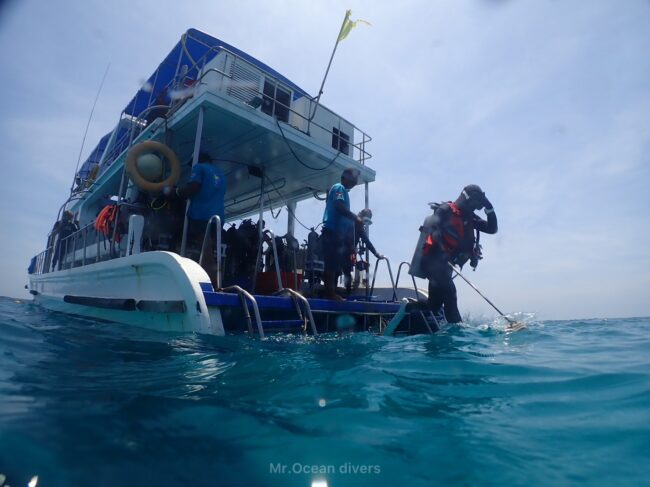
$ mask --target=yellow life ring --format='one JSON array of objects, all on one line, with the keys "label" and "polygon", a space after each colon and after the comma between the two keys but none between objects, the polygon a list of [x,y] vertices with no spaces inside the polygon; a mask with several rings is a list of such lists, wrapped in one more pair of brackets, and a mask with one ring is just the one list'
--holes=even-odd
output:
[{"label": "yellow life ring", "polygon": [[[180,163],[174,151],[165,144],[155,141],[150,140],[136,144],[128,151],[125,162],[125,167],[128,177],[135,183],[137,187],[145,191],[156,193],[161,192],[165,187],[175,185],[179,178],[181,173]],[[152,182],[147,180],[138,172],[136,162],[141,155],[151,152],[156,152],[163,156],[169,163],[171,169],[170,174],[164,181],[158,182]]]}]

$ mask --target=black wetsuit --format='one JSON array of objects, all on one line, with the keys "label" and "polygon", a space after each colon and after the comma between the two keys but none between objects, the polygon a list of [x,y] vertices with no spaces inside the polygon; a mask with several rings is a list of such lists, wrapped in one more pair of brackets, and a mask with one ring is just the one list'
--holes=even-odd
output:
[{"label": "black wetsuit", "polygon": [[354,252],[358,246],[361,241],[369,251],[375,255],[377,255],[377,252],[374,246],[370,241],[363,224],[355,220],[354,229],[354,235],[348,236],[352,240],[351,245],[351,252]]},{"label": "black wetsuit", "polygon": [[472,212],[460,210],[464,231],[457,247],[451,251],[445,250],[442,244],[445,234],[458,234],[451,222],[454,216],[450,204],[442,204],[435,212],[438,221],[432,232],[432,240],[436,243],[423,260],[429,282],[428,291],[429,295],[428,306],[435,314],[444,306],[445,319],[450,323],[456,323],[462,321],[457,304],[457,292],[452,277],[453,272],[448,262],[462,265],[472,254],[475,242],[475,229],[483,233],[492,234],[497,233],[497,217],[493,210],[489,212],[486,221]]}]

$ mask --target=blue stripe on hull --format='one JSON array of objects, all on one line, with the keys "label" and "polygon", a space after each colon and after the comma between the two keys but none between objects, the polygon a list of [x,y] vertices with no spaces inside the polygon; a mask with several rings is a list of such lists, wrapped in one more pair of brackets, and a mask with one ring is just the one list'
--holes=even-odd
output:
[{"label": "blue stripe on hull", "polygon": [[[392,314],[398,311],[400,304],[394,303],[359,301],[334,301],[323,299],[307,298],[313,312],[353,313],[368,314]],[[225,306],[240,307],[241,303],[238,294],[229,293],[206,291],[204,287],[204,296],[207,305],[218,307]],[[294,303],[290,297],[282,296],[276,296],[256,295],[255,297],[260,311],[264,309],[285,309],[290,310],[294,309]]]}]

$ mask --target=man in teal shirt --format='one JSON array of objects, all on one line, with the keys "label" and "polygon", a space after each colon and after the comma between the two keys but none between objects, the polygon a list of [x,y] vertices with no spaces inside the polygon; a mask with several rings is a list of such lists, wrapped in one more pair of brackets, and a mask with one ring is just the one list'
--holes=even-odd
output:
[{"label": "man in teal shirt", "polygon": [[349,191],[357,184],[359,174],[357,170],[349,168],[344,170],[341,176],[341,183],[334,184],[329,191],[326,201],[326,206],[323,218],[322,243],[324,262],[323,278],[325,291],[324,298],[335,300],[344,299],[336,293],[336,278],[342,271],[349,256],[348,247],[345,238],[351,231],[355,222],[362,223],[360,217],[350,211]]}]

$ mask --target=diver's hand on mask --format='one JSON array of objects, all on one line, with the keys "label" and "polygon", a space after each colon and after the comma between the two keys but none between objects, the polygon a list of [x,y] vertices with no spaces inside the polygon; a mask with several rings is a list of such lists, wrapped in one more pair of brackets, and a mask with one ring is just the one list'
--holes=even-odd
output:
[{"label": "diver's hand on mask", "polygon": [[484,209],[486,213],[490,213],[494,211],[494,209],[492,204],[484,195]]}]

